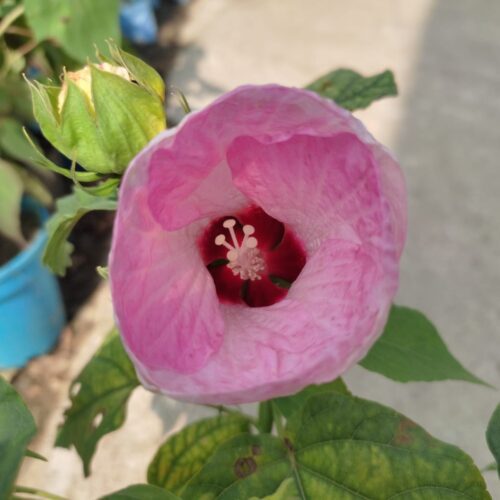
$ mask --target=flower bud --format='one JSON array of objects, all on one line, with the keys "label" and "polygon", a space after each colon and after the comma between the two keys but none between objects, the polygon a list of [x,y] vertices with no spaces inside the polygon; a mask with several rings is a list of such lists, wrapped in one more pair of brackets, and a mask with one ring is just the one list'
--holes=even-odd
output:
[{"label": "flower bud", "polygon": [[154,137],[167,126],[164,108],[165,89],[163,81],[156,71],[139,59],[111,45],[111,59],[100,57],[100,63],[88,65],[76,72],[65,72],[60,87],[30,82],[34,112],[43,134],[54,147],[87,170],[102,174],[121,174],[135,155]]},{"label": "flower bud", "polygon": [[[72,81],[86,96],[89,100],[90,105],[94,110],[94,105],[92,100],[91,85],[91,73],[90,66],[86,66],[77,72],[68,72],[64,74],[61,90],[58,97],[58,111],[61,113],[68,91],[68,85],[67,80]],[[105,62],[96,65],[100,70],[117,75],[128,81],[131,81],[127,69],[121,66],[114,66]]]}]

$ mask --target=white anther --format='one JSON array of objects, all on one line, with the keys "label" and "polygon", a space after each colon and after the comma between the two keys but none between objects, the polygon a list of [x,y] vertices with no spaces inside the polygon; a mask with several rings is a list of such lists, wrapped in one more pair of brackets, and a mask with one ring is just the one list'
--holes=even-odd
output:
[{"label": "white anther", "polygon": [[226,243],[225,236],[221,234],[220,234],[215,238],[215,244],[218,246],[224,245],[225,241]]},{"label": "white anther", "polygon": [[228,219],[223,222],[223,227],[228,229],[234,227],[236,225],[236,221],[233,219]]},{"label": "white anther", "polygon": [[258,242],[256,238],[252,237],[245,239],[244,242],[245,246],[248,248],[256,248],[258,244]]}]

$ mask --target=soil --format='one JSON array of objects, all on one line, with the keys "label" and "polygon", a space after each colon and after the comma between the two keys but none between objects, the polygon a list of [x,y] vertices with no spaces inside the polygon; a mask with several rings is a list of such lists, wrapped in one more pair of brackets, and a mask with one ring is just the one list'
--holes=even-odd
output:
[{"label": "soil", "polygon": [[72,319],[80,307],[85,303],[102,279],[96,271],[97,266],[107,266],[107,256],[109,252],[114,216],[114,212],[95,211],[84,216],[75,227],[69,240],[74,246],[72,257],[72,265],[67,271],[66,275],[59,280],[68,321]]}]

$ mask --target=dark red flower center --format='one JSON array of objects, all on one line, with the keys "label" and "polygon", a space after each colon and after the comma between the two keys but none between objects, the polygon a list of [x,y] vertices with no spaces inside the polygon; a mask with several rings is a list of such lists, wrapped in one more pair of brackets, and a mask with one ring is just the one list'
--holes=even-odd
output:
[{"label": "dark red flower center", "polygon": [[282,223],[268,215],[260,207],[250,207],[244,211],[212,221],[198,241],[203,260],[214,281],[219,299],[223,302],[237,304],[246,304],[251,307],[258,307],[272,305],[285,297],[291,285],[298,276],[306,262],[305,250],[290,230]]}]

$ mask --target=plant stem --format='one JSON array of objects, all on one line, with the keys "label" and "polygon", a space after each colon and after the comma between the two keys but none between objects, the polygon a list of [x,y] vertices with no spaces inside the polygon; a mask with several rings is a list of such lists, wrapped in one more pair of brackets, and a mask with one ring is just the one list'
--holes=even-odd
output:
[{"label": "plant stem", "polygon": [[257,420],[253,417],[242,412],[238,410],[233,409],[223,405],[215,405],[210,404],[206,405],[203,405],[216,410],[222,413],[232,414],[241,416],[251,421],[252,424],[257,427]]},{"label": "plant stem", "polygon": [[18,26],[9,26],[5,31],[5,33],[9,34],[16,35],[28,38],[32,38],[32,33],[29,29],[20,27]]},{"label": "plant stem", "polygon": [[38,45],[38,41],[33,39],[28,41],[16,50],[6,54],[10,56],[8,58],[7,56],[0,74],[0,77],[4,78],[9,72],[11,67],[13,66],[15,62],[22,58],[31,51]]},{"label": "plant stem", "polygon": [[16,493],[25,493],[33,495],[37,495],[40,497],[52,500],[68,500],[64,497],[62,497],[45,491],[34,488],[26,487],[17,485],[14,489]]},{"label": "plant stem", "polygon": [[286,449],[287,455],[291,465],[296,486],[301,499],[307,499],[301,477],[300,476],[294,452],[293,447],[288,438],[286,438],[282,418],[282,414],[278,407],[274,401],[271,402],[273,410],[274,421],[276,425],[276,430],[279,438],[282,439]]},{"label": "plant stem", "polygon": [[20,17],[24,14],[24,10],[25,10],[23,5],[18,5],[7,14],[0,23],[0,37],[4,35],[5,32],[9,27],[12,24]]},{"label": "plant stem", "polygon": [[285,439],[285,434],[284,427],[283,425],[281,412],[274,401],[272,401],[273,419],[276,426],[276,430],[278,435],[281,439]]}]

